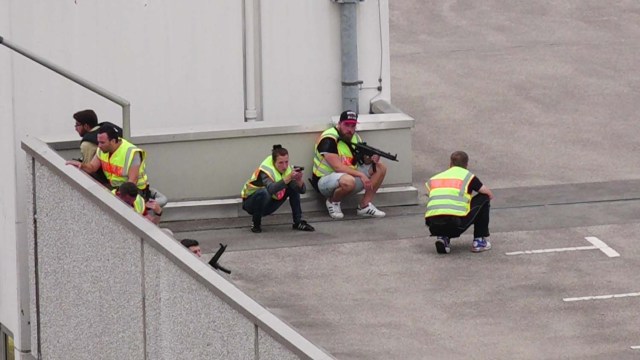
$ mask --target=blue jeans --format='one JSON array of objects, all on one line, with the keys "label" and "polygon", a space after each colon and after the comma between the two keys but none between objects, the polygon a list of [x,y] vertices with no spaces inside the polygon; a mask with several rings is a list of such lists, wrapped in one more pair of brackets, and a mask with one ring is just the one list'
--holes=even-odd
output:
[{"label": "blue jeans", "polygon": [[257,190],[254,194],[243,200],[242,208],[248,213],[252,215],[253,224],[261,224],[261,218],[271,214],[274,212],[289,198],[289,203],[291,207],[293,220],[294,223],[299,223],[301,219],[302,214],[300,198],[300,194],[290,188],[287,188],[284,197],[280,200],[273,199],[266,189],[264,188]]}]

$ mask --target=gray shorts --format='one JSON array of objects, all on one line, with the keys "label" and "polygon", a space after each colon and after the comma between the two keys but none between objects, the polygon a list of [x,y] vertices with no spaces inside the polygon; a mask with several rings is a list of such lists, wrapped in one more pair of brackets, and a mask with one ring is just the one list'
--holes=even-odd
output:
[{"label": "gray shorts", "polygon": [[[337,173],[336,172],[323,176],[318,180],[318,189],[323,196],[327,198],[330,198],[335,190],[338,186],[338,180],[346,173]],[[363,190],[364,185],[359,177],[355,177],[355,187],[352,193],[353,194],[357,193]],[[370,177],[369,170],[371,166],[370,164],[368,165],[363,164],[358,166],[357,170],[362,173]]]}]

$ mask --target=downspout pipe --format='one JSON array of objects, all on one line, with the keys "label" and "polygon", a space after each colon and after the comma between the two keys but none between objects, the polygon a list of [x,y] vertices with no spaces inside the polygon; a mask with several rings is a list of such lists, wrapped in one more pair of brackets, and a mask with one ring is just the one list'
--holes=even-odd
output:
[{"label": "downspout pipe", "polygon": [[254,0],[244,0],[244,20],[245,24],[244,33],[244,41],[245,51],[244,53],[245,61],[245,121],[253,121],[257,120],[256,97],[255,54],[255,5]]},{"label": "downspout pipe", "polygon": [[358,79],[358,59],[357,36],[357,4],[364,0],[332,0],[340,4],[341,22],[341,37],[342,71],[342,110],[351,110],[357,113],[359,112],[359,90],[360,86],[363,82]]},{"label": "downspout pipe", "polygon": [[16,52],[45,67],[74,82],[99,95],[121,106],[122,107],[123,121],[122,127],[123,129],[123,137],[129,139],[130,137],[130,102],[127,100],[91,82],[41,57],[36,55],[29,51],[15,44],[0,36],[0,45],[3,45]]}]

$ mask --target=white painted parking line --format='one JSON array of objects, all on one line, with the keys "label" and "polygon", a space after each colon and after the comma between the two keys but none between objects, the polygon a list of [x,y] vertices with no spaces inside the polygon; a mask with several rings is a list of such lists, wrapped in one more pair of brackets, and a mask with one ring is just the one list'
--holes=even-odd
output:
[{"label": "white painted parking line", "polygon": [[506,253],[506,255],[523,255],[536,254],[558,252],[576,251],[585,250],[600,250],[610,257],[617,257],[621,255],[606,244],[601,240],[596,237],[585,237],[586,240],[590,242],[593,246],[568,247],[564,248],[541,249],[535,250],[530,250],[511,252]]},{"label": "white painted parking line", "polygon": [[612,257],[618,257],[621,255],[615,251],[615,250],[611,248],[601,240],[596,237],[585,237],[585,239],[591,243],[606,254],[607,256]]},{"label": "white painted parking line", "polygon": [[581,247],[556,248],[554,249],[545,249],[533,250],[519,251],[506,253],[506,255],[514,255],[535,254],[543,253],[558,252],[572,251],[585,250],[590,250],[599,249],[595,246],[583,246]]},{"label": "white painted parking line", "polygon": [[568,302],[578,301],[597,300],[602,300],[619,298],[630,297],[638,297],[640,296],[640,292],[636,292],[634,293],[618,294],[604,295],[590,296],[580,297],[568,298],[564,298],[563,301]]},{"label": "white painted parking line", "polygon": [[631,346],[631,349],[638,350],[640,350],[640,346]]}]

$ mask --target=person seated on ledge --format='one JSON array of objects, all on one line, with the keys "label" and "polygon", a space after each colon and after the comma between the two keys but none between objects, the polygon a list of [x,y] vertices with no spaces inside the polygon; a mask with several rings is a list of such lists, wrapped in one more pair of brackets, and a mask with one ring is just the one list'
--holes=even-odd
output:
[{"label": "person seated on ledge", "polygon": [[87,173],[92,174],[98,171],[103,171],[105,176],[109,180],[110,188],[115,189],[125,182],[132,182],[136,185],[141,196],[146,200],[150,200],[150,193],[148,180],[145,169],[146,152],[123,138],[121,133],[114,126],[108,125],[104,125],[99,128],[97,135],[98,147],[95,155],[88,164],[83,163],[75,160],[69,160],[65,164],[74,166]]},{"label": "person seated on ledge", "polygon": [[359,165],[351,145],[362,141],[356,131],[358,116],[354,111],[344,111],[340,116],[338,125],[325,130],[319,137],[316,143],[313,171],[311,182],[315,189],[319,191],[326,199],[326,206],[331,219],[342,219],[344,215],[341,209],[341,200],[346,197],[359,192],[364,188],[365,192],[356,212],[358,216],[381,218],[387,214],[376,208],[372,202],[385,177],[387,168],[378,155],[363,158],[363,164]]},{"label": "person seated on ledge", "polygon": [[302,218],[300,195],[306,192],[306,188],[303,178],[303,169],[299,167],[293,167],[289,165],[289,155],[287,150],[280,145],[273,145],[272,154],[266,158],[253,173],[250,179],[245,183],[241,193],[243,209],[252,216],[252,223],[251,232],[258,233],[262,232],[261,223],[262,217],[272,214],[288,199],[291,207],[293,220],[292,229],[306,231],[315,231],[315,229]]},{"label": "person seated on ledge", "polygon": [[149,201],[145,202],[141,195],[139,195],[137,185],[131,182],[124,182],[119,188],[112,190],[112,193],[118,197],[121,200],[130,206],[138,213],[155,224],[159,224],[162,213],[162,209],[154,199],[150,199]]}]

